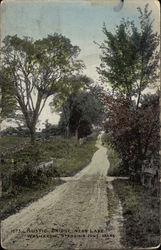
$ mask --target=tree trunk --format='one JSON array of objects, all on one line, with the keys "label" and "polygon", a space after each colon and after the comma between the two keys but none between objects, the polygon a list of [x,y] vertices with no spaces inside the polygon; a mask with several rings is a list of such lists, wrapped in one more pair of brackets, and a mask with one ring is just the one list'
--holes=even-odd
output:
[{"label": "tree trunk", "polygon": [[31,143],[33,146],[35,143],[35,139],[36,125],[39,114],[40,107],[42,99],[42,95],[39,93],[38,92],[37,102],[36,100],[36,105],[33,115],[32,120],[30,126]]},{"label": "tree trunk", "polygon": [[31,128],[33,129],[30,129],[30,141],[33,146],[35,143],[35,128]]}]

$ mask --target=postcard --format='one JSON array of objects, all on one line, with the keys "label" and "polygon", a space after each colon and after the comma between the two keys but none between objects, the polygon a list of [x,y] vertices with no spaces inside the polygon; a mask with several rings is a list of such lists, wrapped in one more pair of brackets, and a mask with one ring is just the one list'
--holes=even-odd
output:
[{"label": "postcard", "polygon": [[157,248],[160,244],[160,75],[159,67],[160,63],[160,6],[158,0],[3,0],[1,4],[1,42],[0,81],[1,102],[0,139],[0,193],[1,245],[3,249],[57,250],[62,249],[138,249]]}]

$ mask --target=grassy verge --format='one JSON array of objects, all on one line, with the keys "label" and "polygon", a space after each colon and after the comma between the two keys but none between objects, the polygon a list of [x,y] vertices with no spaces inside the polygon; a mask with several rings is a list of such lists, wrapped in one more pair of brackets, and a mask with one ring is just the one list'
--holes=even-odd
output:
[{"label": "grassy verge", "polygon": [[123,209],[124,227],[126,234],[125,238],[123,240],[123,244],[127,247],[141,247],[145,248],[158,246],[160,242],[159,218],[159,198],[153,196],[150,191],[139,185],[134,184],[127,180],[114,180],[113,182],[114,190],[118,195],[122,205]]},{"label": "grassy verge", "polygon": [[[1,164],[2,182],[3,182],[2,189],[2,195],[0,209],[1,207],[1,218],[4,218],[13,213],[28,203],[41,197],[45,194],[54,189],[56,185],[61,182],[56,183],[55,177],[64,176],[70,176],[74,174],[87,165],[90,161],[94,153],[97,149],[95,146],[96,138],[91,138],[86,141],[83,145],[76,145],[74,139],[67,140],[62,138],[58,138],[53,140],[42,142],[37,142],[34,147],[30,146],[24,149],[19,152],[13,154],[9,154],[7,158],[5,158],[3,164]],[[41,162],[50,160],[52,157],[53,161],[52,166],[48,167],[43,170],[36,171],[34,166],[38,166]]]},{"label": "grassy verge", "polygon": [[106,190],[107,194],[108,200],[107,206],[108,204],[108,216],[109,220],[112,219],[112,218],[115,213],[115,211],[117,207],[118,203],[116,198],[115,193],[113,189],[109,189],[108,186]]}]

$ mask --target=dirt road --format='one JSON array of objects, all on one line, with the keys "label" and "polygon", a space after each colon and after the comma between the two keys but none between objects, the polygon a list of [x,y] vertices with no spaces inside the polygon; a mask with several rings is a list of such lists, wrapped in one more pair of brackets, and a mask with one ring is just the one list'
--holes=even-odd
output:
[{"label": "dirt road", "polygon": [[107,177],[107,172],[109,165],[109,163],[107,159],[106,148],[98,144],[98,149],[95,153],[90,164],[80,172],[73,177],[65,178],[66,182],[58,187],[47,195],[23,209],[18,213],[7,218],[6,220],[2,221],[2,247],[9,249],[59,249],[63,248],[82,249],[119,249],[122,247],[120,241],[120,231],[122,226],[121,217],[121,208],[119,207],[112,219],[109,221],[108,212],[107,186],[112,189],[110,181]]}]

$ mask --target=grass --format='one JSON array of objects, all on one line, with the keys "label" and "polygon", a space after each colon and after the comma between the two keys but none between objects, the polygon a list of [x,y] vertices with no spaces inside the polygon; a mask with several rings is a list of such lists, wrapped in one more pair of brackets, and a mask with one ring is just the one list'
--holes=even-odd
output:
[{"label": "grass", "polygon": [[[55,177],[64,176],[70,176],[74,174],[80,170],[87,165],[90,161],[94,153],[97,149],[95,146],[96,138],[91,138],[86,141],[83,145],[75,144],[75,139],[71,139],[55,138],[57,139],[41,142],[43,141],[36,142],[35,147],[29,146],[14,154],[10,153],[6,159],[5,157],[3,164],[1,164],[2,181],[3,183],[2,187],[1,210],[1,218],[5,218],[19,209],[30,202],[39,198],[46,194],[48,192],[54,189],[56,185],[61,182],[56,183]],[[53,162],[52,166],[46,168],[42,171],[36,172],[35,167],[39,165],[42,161],[48,161],[52,158]]]},{"label": "grass", "polygon": [[7,135],[9,136],[2,136],[0,139],[2,148],[3,147],[9,146],[13,144],[14,145],[17,143],[22,142],[22,139],[24,142],[27,138],[26,137],[18,136],[11,136]]},{"label": "grass", "polygon": [[115,210],[116,210],[118,204],[116,199],[115,194],[113,190],[114,189],[109,189],[107,186],[106,193],[107,191],[108,203],[108,218],[111,219],[112,219],[113,215],[115,214]]},{"label": "grass", "polygon": [[8,147],[10,148],[20,144],[20,143],[23,144],[24,142],[28,142],[29,140],[29,138],[20,136],[3,136],[1,137],[0,138],[0,153],[3,149],[4,148]]},{"label": "grass", "polygon": [[159,213],[160,215],[159,206],[159,198],[154,196],[151,191],[147,189],[142,186],[133,183],[127,180],[114,180],[113,182],[114,190],[118,195],[122,205],[123,209],[124,227],[126,234],[123,240],[123,244],[127,247],[136,247],[140,248],[155,247],[160,243],[160,236]]}]

